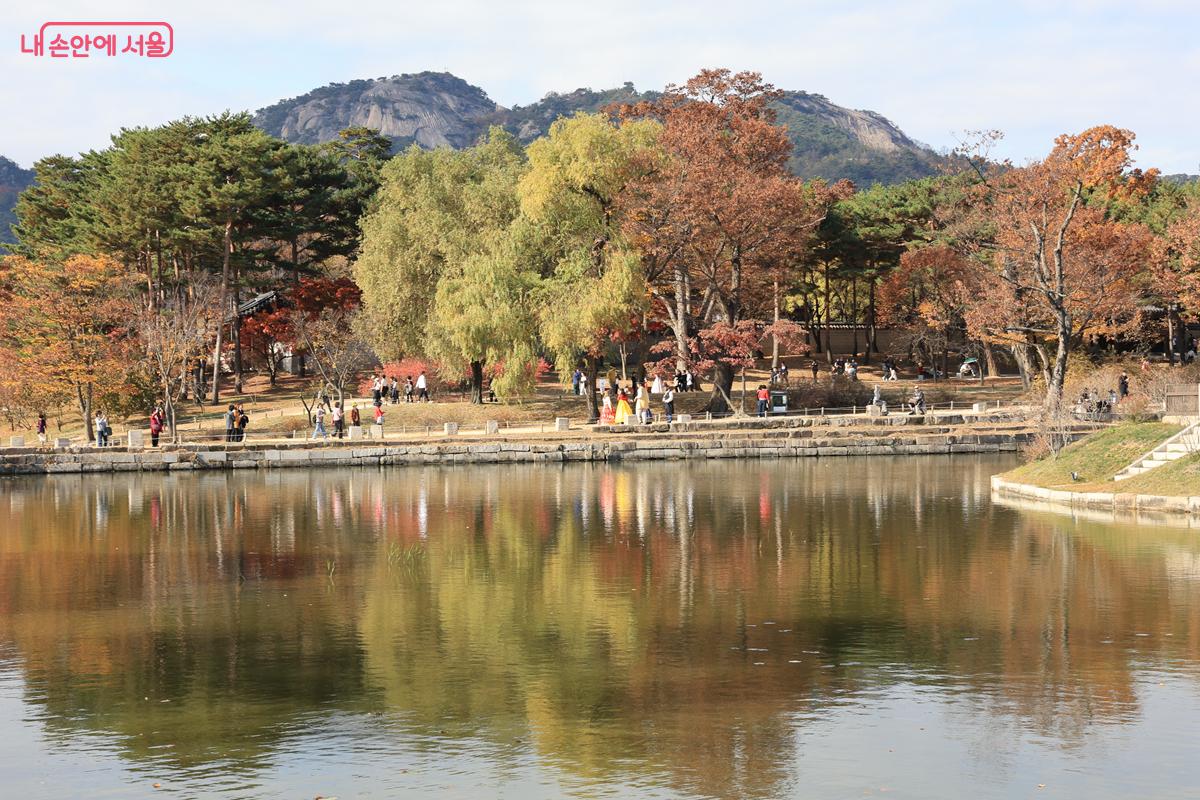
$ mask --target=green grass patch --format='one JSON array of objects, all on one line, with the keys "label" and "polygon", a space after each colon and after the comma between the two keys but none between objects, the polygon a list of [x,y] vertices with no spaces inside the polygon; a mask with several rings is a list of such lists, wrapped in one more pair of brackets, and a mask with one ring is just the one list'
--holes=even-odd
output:
[{"label": "green grass patch", "polygon": [[1123,493],[1172,496],[1200,496],[1200,453],[1194,453],[1155,468],[1150,471],[1108,486],[1105,490]]},{"label": "green grass patch", "polygon": [[[1038,460],[1021,466],[1005,475],[1006,479],[1048,488],[1083,489],[1085,484],[1094,489],[1094,484],[1110,480],[1114,474],[1180,430],[1180,426],[1156,423],[1126,423],[1102,430],[1064,448],[1056,458]],[[1078,483],[1070,475],[1074,471],[1082,478]],[[1102,490],[1112,491],[1111,484]]]}]

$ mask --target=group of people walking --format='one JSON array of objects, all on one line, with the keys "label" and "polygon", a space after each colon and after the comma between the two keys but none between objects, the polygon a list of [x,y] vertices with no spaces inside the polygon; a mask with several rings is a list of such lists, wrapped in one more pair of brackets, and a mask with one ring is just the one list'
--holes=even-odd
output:
[{"label": "group of people walking", "polygon": [[[687,370],[676,373],[673,383],[673,392],[689,392],[699,390],[698,382],[692,371]],[[571,393],[578,396],[586,396],[588,389],[588,377],[581,369],[577,368],[573,372],[571,378]],[[615,376],[615,371],[611,370],[607,376],[601,378],[596,390],[604,394],[613,394],[620,390],[620,383]],[[649,392],[656,395],[663,395],[670,381],[664,381],[661,376],[655,375]]]},{"label": "group of people walking", "polygon": [[[113,430],[105,411],[97,409],[92,420],[92,429],[97,447],[107,447],[112,445]],[[167,425],[165,413],[161,405],[156,405],[149,416],[149,430],[152,447],[158,447],[161,435]],[[226,441],[240,441],[244,436],[244,432],[248,419],[240,406],[236,407],[241,419],[235,418],[233,427],[236,433],[230,431],[229,416],[236,406],[230,405],[226,415]],[[47,440],[47,420],[44,412],[38,415],[36,429],[40,444],[45,444]]]},{"label": "group of people walking", "polygon": [[[649,424],[654,421],[649,397],[653,391],[652,387],[644,383],[635,386],[631,383],[629,391],[621,387],[619,381],[614,380],[601,397],[600,422],[604,424],[623,424],[636,423]],[[670,423],[674,417],[675,387],[656,378],[656,385],[661,391],[664,419]],[[630,400],[630,391],[634,392],[631,405]]]},{"label": "group of people walking", "polygon": [[[357,402],[353,403],[348,413],[344,409],[342,402],[332,403],[320,402],[314,411],[312,419],[314,426],[310,439],[323,438],[345,438],[350,427],[362,427],[362,413]],[[382,399],[374,400],[373,425],[383,426],[385,416]],[[325,424],[327,418],[332,422],[332,434]]]},{"label": "group of people walking", "polygon": [[372,378],[371,387],[373,402],[377,408],[386,400],[393,404],[399,403],[402,391],[405,403],[420,402],[431,402],[428,387],[428,379],[424,370],[414,379],[412,375],[407,376],[402,387],[396,376],[388,378],[381,374],[377,374]]}]

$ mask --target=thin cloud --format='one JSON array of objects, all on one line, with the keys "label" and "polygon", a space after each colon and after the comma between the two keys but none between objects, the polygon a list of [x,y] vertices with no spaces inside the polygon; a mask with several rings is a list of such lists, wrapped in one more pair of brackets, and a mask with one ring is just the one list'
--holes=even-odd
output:
[{"label": "thin cloud", "polygon": [[[1131,6],[1107,0],[1072,0],[1063,3],[863,2],[689,2],[527,2],[508,4],[470,0],[417,4],[362,0],[346,13],[332,13],[327,1],[295,0],[286,3],[219,0],[198,4],[116,1],[105,5],[106,15],[135,19],[168,19],[179,33],[178,53],[161,64],[127,59],[118,65],[35,62],[16,52],[19,33],[35,30],[47,13],[33,5],[8,12],[4,24],[11,47],[0,54],[0,66],[10,78],[0,85],[0,99],[8,108],[32,108],[34,123],[0,133],[0,152],[26,164],[43,155],[99,147],[122,125],[155,124],[186,114],[257,108],[327,83],[426,70],[447,70],[481,87],[501,105],[529,104],[550,91],[611,87],[630,80],[642,88],[658,88],[709,65],[758,70],[778,86],[821,93],[839,104],[881,112],[913,137],[937,147],[953,147],[956,132],[977,127],[1006,130],[1003,154],[1019,161],[1045,153],[1055,135],[1105,121],[1131,128],[1139,134],[1141,161],[1169,172],[1194,171],[1200,157],[1189,137],[1200,113],[1186,99],[1200,74],[1200,48],[1189,39],[1200,17],[1194,4],[1161,0]],[[94,3],[55,3],[54,16],[71,20],[93,16]]]}]

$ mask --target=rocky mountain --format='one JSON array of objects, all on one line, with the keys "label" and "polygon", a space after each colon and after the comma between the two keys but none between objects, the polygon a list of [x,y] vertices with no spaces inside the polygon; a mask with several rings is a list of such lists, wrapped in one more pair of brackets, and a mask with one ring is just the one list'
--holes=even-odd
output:
[{"label": "rocky mountain", "polygon": [[6,157],[0,156],[0,243],[13,241],[11,226],[17,221],[13,210],[17,197],[21,191],[32,183],[34,176],[33,170],[24,169]]},{"label": "rocky mountain", "polygon": [[488,98],[482,90],[448,73],[423,72],[419,74],[330,84],[293,99],[281,101],[256,113],[254,122],[266,132],[292,142],[312,144],[335,139],[340,130],[353,126],[364,126],[378,130],[395,141],[398,149],[414,142],[428,148],[447,146],[458,148],[470,146],[476,141],[481,129],[480,119],[489,118],[504,110]]},{"label": "rocky mountain", "polygon": [[[632,102],[653,95],[637,91],[632,82],[610,90],[579,89],[568,93],[551,92],[534,104],[506,108],[493,102],[483,90],[449,73],[422,72],[325,86],[260,110],[255,117],[256,124],[268,133],[297,143],[315,143],[332,140],[342,128],[360,125],[380,130],[402,148],[414,142],[423,147],[469,147],[492,125],[501,125],[526,143],[545,133],[556,118],[580,111],[596,111],[616,102]],[[791,163],[796,174],[833,180],[848,178],[860,185],[892,183],[935,173],[944,157],[911,139],[879,113],[842,108],[820,95],[789,90],[775,105],[778,121],[787,126],[795,147]]]}]

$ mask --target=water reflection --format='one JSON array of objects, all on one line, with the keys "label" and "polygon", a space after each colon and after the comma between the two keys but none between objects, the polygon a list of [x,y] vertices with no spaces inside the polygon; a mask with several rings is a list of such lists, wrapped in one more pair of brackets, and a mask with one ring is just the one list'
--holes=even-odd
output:
[{"label": "water reflection", "polygon": [[[1005,459],[923,458],[692,464],[279,472],[264,475],[104,476],[6,482],[0,495],[0,736],[36,724],[41,755],[98,748],[123,766],[99,773],[96,780],[128,781],[130,772],[159,776],[195,792],[277,796],[319,762],[322,779],[340,786],[417,791],[521,786],[521,796],[592,792],[716,796],[859,795],[877,775],[892,777],[918,795],[947,797],[1008,786],[1032,752],[1045,765],[1092,752],[1104,729],[1138,725],[1147,717],[1146,698],[1173,691],[1176,708],[1192,707],[1200,644],[1200,549],[1187,530],[1156,530],[993,506],[987,476],[1007,466]],[[932,795],[918,758],[889,765],[890,754],[926,728],[937,736],[922,757],[944,773]],[[63,785],[39,790],[36,768],[6,760],[0,769],[22,778],[27,796],[61,796]]]}]

